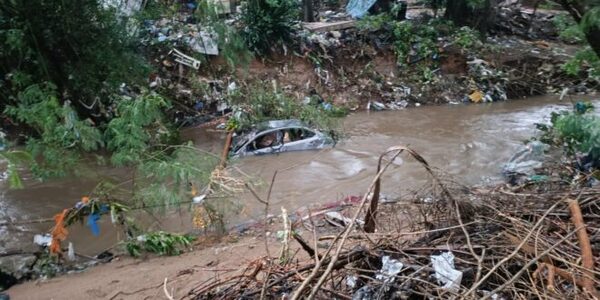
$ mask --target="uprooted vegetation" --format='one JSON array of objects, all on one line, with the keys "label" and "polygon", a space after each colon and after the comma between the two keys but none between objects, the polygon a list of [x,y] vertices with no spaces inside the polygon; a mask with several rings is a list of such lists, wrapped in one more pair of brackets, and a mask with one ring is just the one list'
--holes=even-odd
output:
[{"label": "uprooted vegetation", "polygon": [[[514,186],[499,186],[495,188],[469,188],[462,186],[429,165],[423,157],[407,147],[392,147],[380,159],[380,170],[365,195],[379,193],[382,173],[401,152],[408,153],[419,162],[430,175],[431,182],[399,199],[378,204],[379,198],[365,196],[342,217],[337,217],[337,229],[322,231],[328,215],[321,211],[298,216],[293,223],[280,225],[286,230],[279,258],[267,256],[256,260],[243,270],[202,283],[185,294],[183,299],[213,299],[250,298],[262,295],[270,297],[309,298],[395,299],[463,297],[469,299],[501,299],[532,298],[555,299],[598,297],[596,274],[599,270],[597,234],[600,228],[597,221],[600,192],[595,188],[568,185],[560,180]],[[293,238],[299,243],[302,253],[294,256],[287,246]],[[307,234],[298,234],[304,229]]]},{"label": "uprooted vegetation", "polygon": [[[349,197],[336,209],[328,205],[288,216],[282,211],[282,222],[275,224],[282,229],[281,248],[278,258],[268,255],[256,259],[243,270],[221,274],[211,281],[201,283],[183,295],[183,299],[237,299],[263,296],[296,299],[308,298],[383,299],[459,298],[470,299],[593,299],[600,296],[597,273],[600,269],[600,225],[598,221],[600,197],[596,138],[599,127],[596,115],[590,114],[591,105],[578,101],[572,111],[554,113],[549,124],[537,125],[542,130],[539,139],[554,148],[565,150],[563,160],[545,160],[544,167],[535,169],[536,175],[517,185],[502,184],[491,187],[466,187],[432,166],[414,150],[403,146],[392,147],[380,156],[377,173],[363,197],[356,199]],[[383,184],[394,184],[383,180],[383,175],[398,157],[404,154],[416,160],[429,176],[429,182],[395,199],[382,199],[380,192]],[[298,249],[294,252],[289,245],[295,241]]]}]

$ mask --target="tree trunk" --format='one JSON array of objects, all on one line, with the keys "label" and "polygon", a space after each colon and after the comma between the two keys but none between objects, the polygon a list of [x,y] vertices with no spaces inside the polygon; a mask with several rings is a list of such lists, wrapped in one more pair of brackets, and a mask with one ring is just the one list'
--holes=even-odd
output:
[{"label": "tree trunk", "polygon": [[448,0],[446,3],[445,18],[452,21],[456,25],[461,27],[464,26],[469,26],[480,31],[481,33],[485,33],[495,21],[495,9],[497,0],[484,0],[482,4],[476,7],[473,7],[468,4],[467,0]]},{"label": "tree trunk", "polygon": [[313,22],[315,21],[314,14],[313,4],[312,0],[302,0],[303,16],[303,21],[306,22]]},{"label": "tree trunk", "polygon": [[600,58],[600,29],[596,26],[592,28],[591,28],[586,31],[586,38],[588,42],[599,58]]}]

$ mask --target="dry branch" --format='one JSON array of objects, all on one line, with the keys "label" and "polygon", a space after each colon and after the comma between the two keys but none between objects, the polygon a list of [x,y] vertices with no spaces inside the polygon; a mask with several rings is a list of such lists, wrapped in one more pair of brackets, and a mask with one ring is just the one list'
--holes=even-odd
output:
[{"label": "dry branch", "polygon": [[581,250],[581,255],[584,275],[582,281],[583,288],[593,295],[597,298],[600,298],[600,295],[594,286],[593,280],[594,276],[592,272],[594,268],[594,261],[590,241],[580,208],[577,200],[569,199],[567,201],[571,215],[572,221],[577,229],[577,235]]},{"label": "dry branch", "polygon": [[[351,210],[351,217],[343,228],[323,226],[325,210],[314,213],[309,209],[306,217],[298,216],[299,223],[309,218],[313,235],[313,246],[299,236],[291,234],[308,255],[289,264],[274,264],[270,254],[262,260],[262,268],[250,268],[240,274],[224,279],[215,279],[192,290],[185,299],[248,299],[255,298],[276,299],[292,295],[289,299],[352,299],[366,288],[373,299],[423,298],[432,299],[488,299],[495,295],[507,299],[588,299],[598,295],[595,286],[600,286],[598,263],[594,263],[594,251],[600,226],[600,189],[580,187],[574,190],[569,184],[554,182],[545,184],[564,185],[557,188],[540,189],[533,183],[508,192],[505,187],[471,190],[449,179],[428,165],[424,158],[408,148],[399,146],[391,148],[379,158],[376,176],[359,202],[342,208]],[[421,163],[430,179],[429,183],[392,203],[380,204],[378,195],[381,188],[381,177],[396,156],[406,152]],[[455,258],[455,269],[462,273],[461,288],[457,291],[444,290],[435,279],[430,256],[451,251]],[[383,255],[403,263],[403,268],[393,278],[381,279]],[[317,243],[326,239],[330,247],[320,254],[317,250]],[[356,220],[361,216],[365,217],[364,231],[356,231]],[[268,207],[269,200],[264,201],[250,189],[259,201]],[[565,206],[565,199],[576,197],[581,201],[569,200]],[[396,223],[401,218],[409,224]],[[385,156],[391,158],[383,164]]]}]

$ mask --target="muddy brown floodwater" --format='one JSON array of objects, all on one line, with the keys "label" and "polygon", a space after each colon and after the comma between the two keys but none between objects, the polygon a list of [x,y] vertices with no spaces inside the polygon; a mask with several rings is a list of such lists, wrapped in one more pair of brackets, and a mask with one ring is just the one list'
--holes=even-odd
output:
[{"label": "muddy brown floodwater", "polygon": [[[345,137],[335,148],[321,151],[309,151],[245,158],[231,162],[233,166],[264,183],[262,193],[274,172],[279,171],[273,190],[271,201],[271,213],[278,214],[281,206],[293,211],[304,206],[333,201],[347,195],[360,195],[366,190],[375,172],[378,155],[392,145],[408,145],[417,151],[434,166],[444,170],[460,182],[467,184],[479,184],[492,183],[501,180],[501,168],[524,141],[535,133],[534,123],[547,122],[551,112],[572,105],[567,101],[560,102],[556,97],[549,96],[480,105],[453,105],[415,108],[399,111],[373,112],[361,112],[352,114],[344,120]],[[98,180],[98,172],[107,177],[126,177],[123,170],[104,169],[91,172],[89,176],[44,182],[26,180],[25,190],[9,190],[3,185],[0,197],[0,222],[47,218],[72,205],[93,189]],[[405,161],[398,160],[384,178],[382,192],[392,198],[425,180],[425,174],[414,162],[404,156]],[[84,225],[73,225],[69,237],[78,252],[93,255],[111,246],[119,240],[119,233],[104,221],[100,237],[94,237]],[[0,251],[18,249],[32,249],[32,238],[35,233],[47,232],[52,223],[0,226]],[[219,153],[224,134],[196,129],[187,129],[183,134],[205,149]],[[262,206],[248,195],[241,195],[237,199],[244,208],[241,214],[228,219],[231,226],[262,216]],[[171,212],[161,217],[161,226],[167,230],[188,231],[192,228],[185,208],[178,212]]]}]

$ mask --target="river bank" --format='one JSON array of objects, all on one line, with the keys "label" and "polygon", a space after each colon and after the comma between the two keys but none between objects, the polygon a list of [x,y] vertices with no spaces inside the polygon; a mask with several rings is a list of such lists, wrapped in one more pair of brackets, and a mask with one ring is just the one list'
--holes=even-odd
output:
[{"label": "river bank", "polygon": [[[581,45],[564,42],[553,20],[563,17],[565,12],[557,10],[533,10],[528,6],[517,4],[500,7],[497,26],[483,37],[466,27],[458,28],[434,18],[432,10],[420,8],[408,8],[407,19],[395,29],[384,15],[372,16],[343,27],[330,25],[340,21],[335,16],[344,15],[344,11],[327,11],[323,20],[314,24],[304,22],[295,28],[293,41],[281,49],[277,48],[265,55],[231,65],[227,57],[210,55],[204,57],[207,67],[198,70],[177,65],[172,54],[173,47],[184,44],[186,30],[194,30],[195,26],[185,23],[193,16],[183,11],[175,18],[159,18],[150,22],[147,29],[147,54],[158,70],[152,77],[149,84],[154,89],[172,96],[177,102],[175,118],[187,125],[198,125],[219,116],[240,110],[239,104],[227,100],[237,93],[250,94],[258,87],[276,91],[300,102],[306,102],[314,98],[351,111],[374,110],[396,110],[423,105],[494,102],[543,95],[582,95],[596,92],[599,84],[596,79],[586,74],[583,69],[578,73],[568,73],[563,66],[581,49]],[[394,30],[406,30],[404,42],[395,41]],[[410,51],[402,55],[399,44],[406,44]],[[320,25],[319,30],[313,29],[311,25]]]}]

